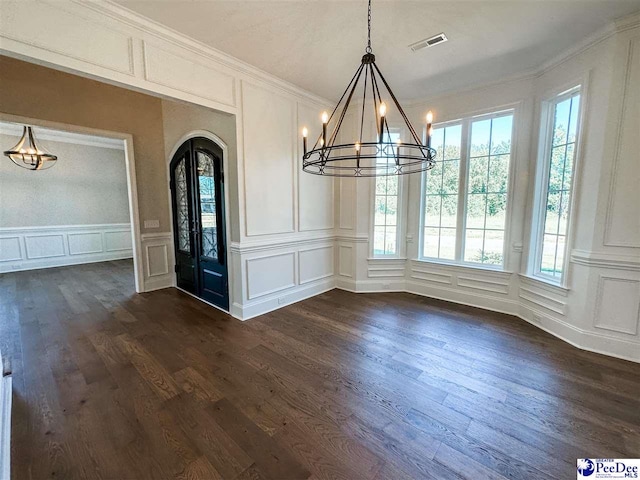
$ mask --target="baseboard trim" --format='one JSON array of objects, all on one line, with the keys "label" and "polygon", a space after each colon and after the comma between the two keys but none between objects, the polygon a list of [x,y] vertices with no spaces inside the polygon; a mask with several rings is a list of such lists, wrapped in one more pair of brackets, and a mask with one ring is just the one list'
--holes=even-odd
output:
[{"label": "baseboard trim", "polygon": [[0,274],[5,273],[44,269],[95,263],[128,259],[132,259],[133,255],[131,250],[128,251],[109,254],[105,254],[82,256],[61,256],[53,259],[33,260],[19,264],[16,268],[9,265],[0,265]]},{"label": "baseboard trim", "polygon": [[336,287],[334,278],[328,278],[313,284],[307,284],[279,292],[276,296],[253,302],[249,302],[243,305],[236,303],[232,303],[230,311],[231,315],[243,321],[259,316],[323,293],[335,289]]}]

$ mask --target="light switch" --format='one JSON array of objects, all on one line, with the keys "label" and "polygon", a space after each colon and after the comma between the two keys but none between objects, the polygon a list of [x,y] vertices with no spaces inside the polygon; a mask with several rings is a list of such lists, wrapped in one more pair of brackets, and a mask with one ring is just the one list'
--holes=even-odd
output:
[{"label": "light switch", "polygon": [[145,220],[144,223],[144,228],[147,229],[155,228],[159,228],[159,220]]}]

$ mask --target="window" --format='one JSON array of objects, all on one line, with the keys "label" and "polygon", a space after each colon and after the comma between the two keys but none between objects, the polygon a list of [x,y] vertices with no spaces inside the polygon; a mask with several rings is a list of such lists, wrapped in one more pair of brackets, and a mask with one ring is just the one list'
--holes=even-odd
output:
[{"label": "window", "polygon": [[422,212],[422,257],[503,266],[507,198],[509,181],[513,112],[507,111],[465,119],[434,128],[432,145],[437,151],[436,166],[424,174]]},{"label": "window", "polygon": [[[386,256],[398,254],[397,244],[398,208],[398,200],[399,178],[396,174],[387,176],[375,176],[375,183],[374,214],[374,241],[373,252],[374,256]],[[393,155],[385,155],[382,153],[378,155],[377,165],[381,173],[386,172],[388,168],[395,168],[395,160]],[[396,142],[400,139],[400,133],[391,131],[387,141]]]},{"label": "window", "polygon": [[579,131],[580,89],[576,87],[543,104],[543,120],[540,147],[542,152],[538,175],[537,201],[538,207],[537,223],[533,229],[536,239],[534,252],[535,256],[534,274],[547,278],[555,282],[561,282],[564,269],[569,217],[571,202],[576,144]]},{"label": "window", "polygon": [[424,256],[451,260],[455,260],[460,166],[461,124],[456,124],[445,127],[434,129],[431,145],[438,153],[437,161],[435,167],[427,172],[425,180],[424,245]]}]

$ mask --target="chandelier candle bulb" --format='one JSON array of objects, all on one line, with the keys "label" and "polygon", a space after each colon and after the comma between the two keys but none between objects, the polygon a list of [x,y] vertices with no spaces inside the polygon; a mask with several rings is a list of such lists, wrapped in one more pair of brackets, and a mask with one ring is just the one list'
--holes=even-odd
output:
[{"label": "chandelier candle bulb", "polygon": [[430,111],[426,114],[427,132],[427,147],[430,147],[431,143],[431,138],[433,134],[433,129],[432,125],[433,119],[433,115],[432,111]]},{"label": "chandelier candle bulb", "polygon": [[361,146],[359,142],[356,142],[355,144],[356,156],[356,164],[357,168],[360,168],[360,150]]},{"label": "chandelier candle bulb", "polygon": [[383,101],[380,105],[379,109],[380,119],[380,126],[379,143],[383,143],[384,137],[384,125],[386,113],[386,105]]},{"label": "chandelier candle bulb", "polygon": [[302,131],[303,141],[303,149],[305,155],[307,152],[307,142],[308,130],[305,126]]},{"label": "chandelier candle bulb", "polygon": [[322,141],[321,145],[326,145],[327,141],[326,136],[327,132],[328,116],[327,112],[323,112],[322,117]]}]

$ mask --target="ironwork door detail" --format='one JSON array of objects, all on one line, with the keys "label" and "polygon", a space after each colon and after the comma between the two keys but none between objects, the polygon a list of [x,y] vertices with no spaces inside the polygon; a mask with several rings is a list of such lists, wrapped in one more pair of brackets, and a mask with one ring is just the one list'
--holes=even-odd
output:
[{"label": "ironwork door detail", "polygon": [[171,162],[171,183],[176,264],[176,275],[178,287],[228,311],[228,275],[226,262],[224,194],[222,152],[221,148],[210,140],[199,137],[188,140],[179,148]]}]

